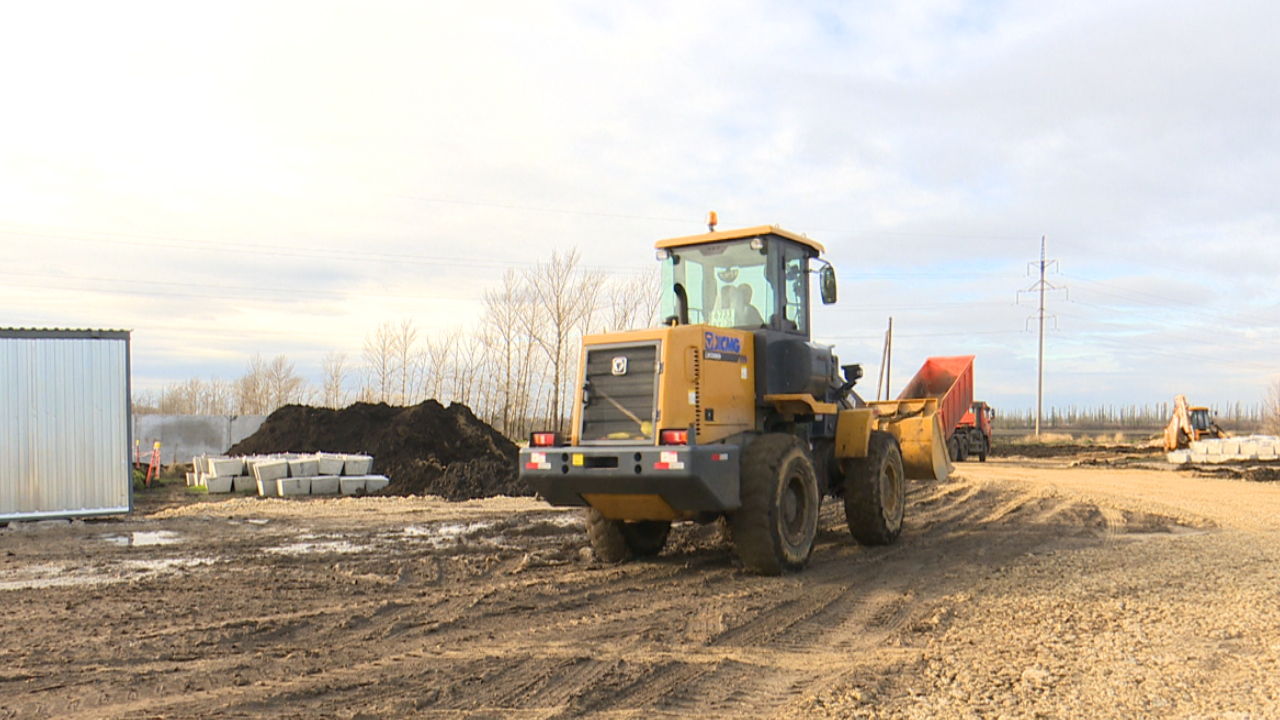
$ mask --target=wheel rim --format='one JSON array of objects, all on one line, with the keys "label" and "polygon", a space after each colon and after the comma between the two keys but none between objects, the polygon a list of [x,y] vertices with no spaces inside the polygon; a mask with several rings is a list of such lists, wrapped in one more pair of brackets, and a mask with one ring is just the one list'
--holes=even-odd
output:
[{"label": "wheel rim", "polygon": [[803,478],[796,471],[788,474],[779,509],[779,518],[783,536],[789,546],[796,548],[803,544],[806,538],[806,528],[810,511],[810,501],[806,492]]},{"label": "wheel rim", "polygon": [[904,500],[904,485],[899,466],[891,462],[886,462],[880,475],[881,481],[880,495],[883,516],[889,526],[894,527],[902,516]]}]

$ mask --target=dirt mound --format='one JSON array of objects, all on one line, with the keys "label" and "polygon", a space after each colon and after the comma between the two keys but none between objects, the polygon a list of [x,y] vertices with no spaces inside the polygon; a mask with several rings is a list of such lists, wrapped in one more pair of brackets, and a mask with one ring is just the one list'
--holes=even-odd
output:
[{"label": "dirt mound", "polygon": [[500,495],[526,496],[534,493],[516,477],[517,446],[474,415],[468,407],[457,402],[446,408],[433,399],[412,407],[394,407],[383,404],[357,403],[340,410],[294,405],[284,406],[269,416],[257,432],[228,450],[231,455],[326,452],[365,453],[374,456],[374,471],[390,477],[391,485],[377,494],[395,495],[432,494],[456,501]]},{"label": "dirt mound", "polygon": [[1159,449],[1132,445],[1039,444],[1030,443],[992,444],[990,453],[991,457],[1016,457],[1034,459],[1043,459],[1090,456],[1101,457],[1122,455],[1143,456],[1158,454]]}]

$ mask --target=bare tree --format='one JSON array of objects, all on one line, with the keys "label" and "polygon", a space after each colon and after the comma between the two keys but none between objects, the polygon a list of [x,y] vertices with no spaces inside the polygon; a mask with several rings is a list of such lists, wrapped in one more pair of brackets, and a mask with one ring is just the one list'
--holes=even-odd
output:
[{"label": "bare tree", "polygon": [[578,271],[579,254],[575,248],[564,255],[554,252],[549,262],[538,264],[524,275],[529,287],[535,308],[539,314],[545,314],[547,321],[545,331],[531,335],[534,341],[549,358],[552,372],[551,383],[550,416],[557,429],[564,426],[563,410],[565,391],[569,384],[570,355],[574,337],[590,324],[604,275],[598,271]]},{"label": "bare tree", "polygon": [[233,389],[230,382],[213,376],[205,386],[204,414],[215,415],[221,415],[230,414],[232,403]]},{"label": "bare tree", "polygon": [[656,321],[661,299],[661,275],[656,269],[641,274],[612,279],[608,284],[608,303],[605,311],[607,316],[604,325],[606,330],[618,331],[652,326]]},{"label": "bare tree", "polygon": [[306,381],[295,374],[294,364],[289,362],[286,356],[282,354],[275,357],[267,366],[266,382],[271,412],[285,405],[302,402],[305,398],[307,389]]},{"label": "bare tree", "polygon": [[418,331],[411,319],[403,319],[395,330],[392,340],[392,347],[398,384],[398,399],[400,404],[405,406],[412,405],[417,394],[416,379],[416,358],[415,347],[418,336]]},{"label": "bare tree", "polygon": [[527,374],[529,351],[528,317],[530,308],[527,289],[514,270],[506,270],[500,288],[487,290],[483,293],[484,311],[481,325],[483,336],[488,346],[492,362],[496,393],[501,397],[495,415],[502,431],[510,436],[516,431],[516,417],[520,404],[517,399],[523,396],[527,389]]},{"label": "bare tree", "polygon": [[236,382],[237,408],[239,414],[246,414],[255,415],[266,414],[270,412],[270,399],[268,381],[268,370],[267,365],[260,354],[255,353],[251,359],[245,373]]},{"label": "bare tree", "polygon": [[452,385],[451,401],[459,402],[470,407],[473,403],[482,370],[485,348],[483,341],[474,333],[461,335],[458,342],[454,343],[454,348],[450,361]]},{"label": "bare tree", "polygon": [[1280,435],[1280,378],[1268,385],[1263,401],[1263,428],[1266,433],[1272,435]]},{"label": "bare tree", "polygon": [[323,402],[326,407],[337,409],[345,406],[348,393],[345,388],[346,381],[350,373],[350,369],[347,364],[347,357],[345,353],[330,351],[322,358],[322,382]]},{"label": "bare tree", "polygon": [[396,331],[391,322],[384,322],[377,329],[373,335],[367,336],[364,342],[363,355],[367,377],[366,387],[370,390],[369,397],[376,402],[391,402],[396,378]]},{"label": "bare tree", "polygon": [[132,407],[132,413],[136,415],[151,414],[155,414],[159,412],[159,394],[153,390],[134,391],[131,403]]},{"label": "bare tree", "polygon": [[461,330],[452,329],[435,333],[427,339],[423,359],[425,377],[424,390],[427,397],[442,402],[447,402],[452,394],[453,370],[450,365],[453,359],[454,349],[460,340]]}]

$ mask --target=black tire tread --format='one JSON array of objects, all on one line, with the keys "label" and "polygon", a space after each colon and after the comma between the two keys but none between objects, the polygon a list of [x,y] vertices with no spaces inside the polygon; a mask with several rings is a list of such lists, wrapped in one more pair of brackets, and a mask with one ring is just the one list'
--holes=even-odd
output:
[{"label": "black tire tread", "polygon": [[784,559],[779,540],[774,531],[776,510],[773,501],[777,491],[775,483],[780,468],[795,453],[801,453],[808,463],[811,480],[816,490],[816,475],[804,444],[794,436],[782,433],[769,433],[758,437],[748,446],[742,458],[741,485],[741,508],[728,514],[728,527],[737,554],[747,570],[764,575],[777,575],[788,569],[797,569],[807,562],[813,543],[811,538],[803,558],[798,562],[790,562]]},{"label": "black tire tread", "polygon": [[605,518],[599,510],[590,507],[586,512],[586,522],[588,538],[597,559],[607,563],[617,563],[636,558],[658,555],[665,545],[671,526],[670,521],[649,521],[627,522]]},{"label": "black tire tread", "polygon": [[[895,439],[888,433],[877,431],[871,433],[867,457],[847,460],[844,491],[844,503],[846,519],[850,533],[859,544],[876,546],[892,544],[901,533],[902,522],[900,517],[894,528],[883,518],[880,476],[886,464],[896,462],[899,480],[905,484],[901,461],[901,452]],[[905,507],[905,486],[903,503]]]}]

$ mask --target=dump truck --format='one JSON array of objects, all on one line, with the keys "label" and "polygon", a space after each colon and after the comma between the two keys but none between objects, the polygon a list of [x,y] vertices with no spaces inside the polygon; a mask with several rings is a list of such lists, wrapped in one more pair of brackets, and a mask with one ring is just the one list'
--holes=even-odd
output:
[{"label": "dump truck", "polygon": [[1208,438],[1212,439],[1225,437],[1225,434],[1212,418],[1209,408],[1202,406],[1189,406],[1185,395],[1176,395],[1173,414],[1164,431],[1164,447],[1167,452],[1189,447],[1191,442]]},{"label": "dump truck", "polygon": [[[895,400],[870,402],[869,405],[887,415],[917,412],[936,418],[939,432],[949,460],[960,460],[962,436],[955,431],[973,399],[973,369],[974,355],[944,357],[929,357]],[[904,461],[909,465],[914,463],[931,464],[935,460],[931,457],[911,458],[909,449],[904,448]],[[922,443],[915,447],[922,448],[927,446]],[[928,448],[933,451],[934,447],[931,443]],[[919,473],[925,472],[923,464]]]},{"label": "dump truck", "polygon": [[980,462],[985,462],[990,452],[992,425],[995,410],[983,401],[975,401],[961,419],[953,435],[957,440],[955,446],[956,454],[951,458],[955,461],[965,461],[969,456],[976,455]]},{"label": "dump truck", "polygon": [[816,535],[820,500],[825,495],[840,496],[852,539],[867,545],[894,543],[902,528],[906,479],[945,477],[949,471],[936,398],[870,406],[852,390],[863,371],[858,364],[840,366],[830,347],[812,342],[810,286],[814,277],[824,305],[837,301],[836,275],[819,242],[773,225],[718,231],[712,225],[706,233],[658,241],[655,246],[662,269],[661,327],[584,336],[568,438],[556,431],[534,432],[519,457],[519,475],[553,506],[585,506],[587,533],[597,558],[611,563],[661,552],[673,521],[723,522],[744,568],[765,575],[801,568],[808,562]]}]

